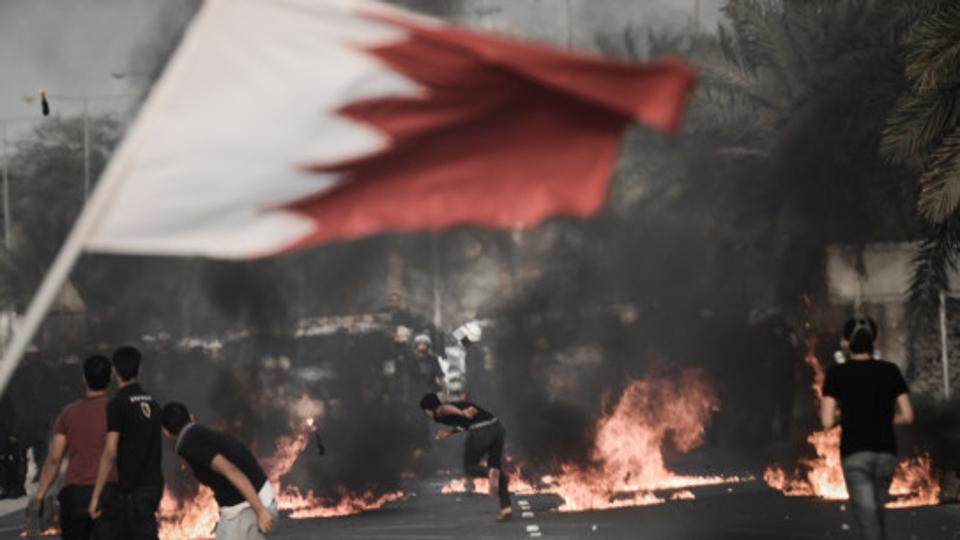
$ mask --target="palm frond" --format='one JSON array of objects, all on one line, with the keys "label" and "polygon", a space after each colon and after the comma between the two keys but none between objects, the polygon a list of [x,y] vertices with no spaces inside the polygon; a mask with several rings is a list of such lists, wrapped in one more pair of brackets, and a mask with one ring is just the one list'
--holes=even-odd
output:
[{"label": "palm frond", "polygon": [[925,238],[921,243],[913,259],[913,270],[910,283],[910,308],[915,313],[923,313],[925,309],[938,303],[940,293],[949,291],[949,271],[956,269],[957,255],[960,251],[960,224],[955,216],[946,221],[932,226]]},{"label": "palm frond", "polygon": [[915,83],[915,91],[919,93],[941,90],[956,86],[960,80],[960,3],[953,2],[943,5],[920,18],[911,28],[904,43],[907,50],[906,59],[906,76]]},{"label": "palm frond", "polygon": [[919,208],[922,215],[927,219],[936,223],[943,222],[955,213],[960,203],[960,128],[956,128],[930,156],[921,179],[921,190],[919,202]]},{"label": "palm frond", "polygon": [[921,164],[941,140],[945,131],[951,126],[956,124],[958,113],[957,95],[951,93],[935,92],[920,94],[909,92],[899,99],[888,119],[882,135],[880,149],[881,155],[892,163],[913,164]]}]

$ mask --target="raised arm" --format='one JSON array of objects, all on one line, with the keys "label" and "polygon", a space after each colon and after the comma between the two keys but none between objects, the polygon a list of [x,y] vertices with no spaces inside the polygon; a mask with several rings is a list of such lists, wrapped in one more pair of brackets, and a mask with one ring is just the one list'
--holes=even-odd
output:
[{"label": "raised arm", "polygon": [[42,469],[37,492],[35,496],[36,500],[43,500],[47,493],[50,487],[58,476],[62,462],[66,449],[66,436],[61,433],[56,433],[51,441],[50,450],[46,458]]},{"label": "raised arm", "polygon": [[913,423],[914,419],[914,413],[911,402],[907,393],[903,393],[898,396],[896,402],[897,411],[894,417],[894,424],[899,425],[904,425]]},{"label": "raised arm", "polygon": [[250,505],[256,514],[260,531],[265,534],[269,532],[273,526],[273,517],[264,506],[256,490],[246,475],[241,471],[231,462],[220,454],[216,454],[211,462],[211,469],[223,476],[232,484]]},{"label": "raised arm", "polygon": [[101,512],[99,501],[109,475],[116,465],[117,453],[119,438],[119,433],[115,431],[108,431],[104,448],[99,465],[96,480],[89,507],[89,512],[92,519],[96,519],[100,516]]},{"label": "raised arm", "polygon": [[823,429],[826,430],[833,428],[836,424],[838,413],[837,403],[836,399],[830,396],[824,396],[821,401],[820,410],[820,418]]}]

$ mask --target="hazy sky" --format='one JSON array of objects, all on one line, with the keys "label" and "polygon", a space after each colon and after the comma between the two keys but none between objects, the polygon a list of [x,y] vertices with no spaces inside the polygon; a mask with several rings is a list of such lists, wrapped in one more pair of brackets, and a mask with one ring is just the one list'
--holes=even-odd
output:
[{"label": "hazy sky", "polygon": [[[101,96],[136,93],[128,80],[117,80],[110,73],[132,71],[133,52],[140,41],[150,36],[164,0],[0,0],[0,117],[21,116],[39,116],[39,105],[26,103],[23,96],[35,96],[41,86],[51,95],[88,96]],[[120,98],[92,103],[91,109],[124,109],[129,99]],[[51,105],[65,114],[80,110],[80,104],[51,99]],[[16,130],[20,130],[28,124],[16,123]]]},{"label": "hazy sky", "polygon": [[[50,94],[101,96],[136,93],[136,80],[116,80],[111,74],[117,72],[137,73],[137,52],[152,43],[162,22],[162,13],[183,4],[187,0],[0,0],[0,117],[39,115],[39,105],[26,103],[23,96],[35,96],[41,85]],[[588,41],[592,32],[599,27],[638,24],[657,26],[681,26],[689,20],[694,0],[571,0],[572,18],[575,24],[575,41]],[[555,34],[563,24],[564,0],[470,0],[482,19],[486,10],[499,11],[489,16],[501,18],[490,26],[502,26],[502,19],[508,19],[511,31],[533,35],[537,32]],[[701,0],[704,26],[715,27],[720,0]],[[119,98],[94,102],[93,109],[126,110],[128,99]],[[52,106],[65,114],[80,110],[78,104],[52,99]],[[29,123],[9,124],[13,133],[21,132]],[[539,36],[555,40],[555,36]]]}]

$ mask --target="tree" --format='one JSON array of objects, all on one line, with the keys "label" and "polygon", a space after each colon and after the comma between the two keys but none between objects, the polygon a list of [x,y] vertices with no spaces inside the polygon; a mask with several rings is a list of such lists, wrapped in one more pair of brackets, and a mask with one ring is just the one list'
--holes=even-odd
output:
[{"label": "tree", "polygon": [[892,163],[904,165],[919,173],[920,193],[918,203],[920,213],[929,223],[928,231],[916,254],[911,290],[914,309],[937,302],[940,292],[948,290],[947,270],[955,268],[960,250],[960,213],[956,212],[960,204],[960,38],[960,4],[947,0],[911,1],[907,14],[910,25],[903,42],[904,70],[908,84],[887,119],[881,146],[881,154]]},{"label": "tree", "polygon": [[[0,252],[0,303],[25,307],[36,290],[44,273],[48,269],[83,205],[83,118],[54,117],[39,124],[31,135],[19,142],[11,159],[11,249]],[[117,121],[109,116],[89,118],[91,171],[96,175],[103,167],[118,138],[119,128]]]},{"label": "tree", "polygon": [[637,134],[625,148],[617,190],[633,195],[622,212],[626,220],[642,220],[647,228],[652,215],[675,221],[679,215],[691,230],[701,229],[702,248],[710,251],[705,262],[717,271],[702,287],[741,292],[729,303],[799,305],[802,293],[826,294],[822,277],[825,248],[832,243],[856,244],[908,240],[919,234],[919,222],[910,202],[916,195],[904,168],[888,166],[876,154],[885,118],[903,83],[898,43],[905,15],[898,2],[854,0],[730,0],[723,8],[729,22],[714,35],[697,35],[681,40],[654,39],[650,44],[636,42],[643,37],[635,33],[616,40],[634,42],[619,51],[676,50],[691,61],[701,74],[701,85],[693,101],[683,137],[675,141],[653,141],[644,133]]}]

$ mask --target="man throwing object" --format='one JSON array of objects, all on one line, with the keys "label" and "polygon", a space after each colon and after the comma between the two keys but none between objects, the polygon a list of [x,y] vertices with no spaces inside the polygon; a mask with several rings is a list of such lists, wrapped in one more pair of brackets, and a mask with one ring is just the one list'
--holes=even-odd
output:
[{"label": "man throwing object", "polygon": [[275,493],[263,470],[252,453],[232,436],[197,425],[184,404],[174,402],[163,406],[162,421],[164,434],[170,438],[176,438],[176,451],[190,466],[199,482],[211,488],[220,509],[220,520],[216,529],[216,540],[260,540],[272,529],[277,513]]},{"label": "man throwing object", "polygon": [[[505,521],[512,517],[511,501],[508,486],[508,478],[502,469],[502,461],[506,430],[498,419],[491,413],[468,401],[457,401],[443,404],[436,394],[428,393],[423,396],[420,402],[420,406],[428,417],[439,423],[452,427],[451,430],[440,431],[437,435],[438,441],[460,432],[468,432],[464,453],[464,466],[466,474],[471,477],[488,477],[490,484],[490,493],[498,493],[500,501],[499,521]],[[480,462],[485,454],[487,458],[487,465],[483,466]]]}]

